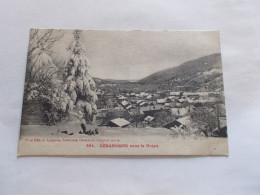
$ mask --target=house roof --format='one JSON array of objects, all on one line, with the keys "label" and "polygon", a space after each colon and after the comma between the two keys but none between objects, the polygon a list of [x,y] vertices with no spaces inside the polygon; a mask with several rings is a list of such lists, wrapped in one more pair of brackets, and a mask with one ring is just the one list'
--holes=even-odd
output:
[{"label": "house roof", "polygon": [[187,117],[183,117],[172,122],[167,124],[164,126],[162,126],[169,129],[173,129],[179,127],[183,129],[187,127],[187,125],[189,125],[191,123],[190,118],[191,120],[190,116],[185,116]]},{"label": "house roof", "polygon": [[129,109],[133,107],[132,105],[129,105],[125,108],[128,109]]},{"label": "house roof", "polygon": [[139,104],[144,100],[139,100],[135,103]]},{"label": "house roof", "polygon": [[210,93],[208,92],[184,92],[183,95],[186,96],[206,96]]},{"label": "house roof", "polygon": [[152,95],[151,94],[146,97],[148,99],[152,98]]},{"label": "house roof", "polygon": [[173,129],[178,127],[183,128],[185,128],[185,125],[184,125],[178,121],[176,120],[172,122],[167,124],[164,126],[163,125],[164,128]]},{"label": "house roof", "polygon": [[127,99],[126,97],[122,96],[118,98],[120,99],[118,100],[122,100]]},{"label": "house roof", "polygon": [[120,103],[124,106],[128,105],[128,102],[124,100],[125,101],[123,101]]},{"label": "house roof", "polygon": [[145,102],[141,102],[140,105],[141,106],[146,105],[144,104],[148,104]]},{"label": "house roof", "polygon": [[215,102],[215,99],[211,98],[207,98],[209,99],[203,99],[193,100],[192,103],[211,103]]},{"label": "house roof", "polygon": [[144,92],[140,92],[140,96],[145,96],[150,95],[148,93]]},{"label": "house roof", "polygon": [[117,118],[110,121],[120,127],[122,127],[130,124],[131,123],[123,118]]},{"label": "house roof", "polygon": [[184,125],[186,125],[190,123],[191,121],[191,117],[190,116],[186,116],[178,119],[176,120]]},{"label": "house roof", "polygon": [[165,103],[167,101],[164,99],[157,99],[157,101],[156,99],[157,103]]},{"label": "house roof", "polygon": [[180,94],[180,92],[170,92],[170,95],[177,96],[181,95]]},{"label": "house roof", "polygon": [[182,103],[182,102],[186,101],[186,100],[182,98],[177,100]]},{"label": "house roof", "polygon": [[143,120],[148,121],[152,121],[154,118],[155,117],[149,116],[148,116]]}]

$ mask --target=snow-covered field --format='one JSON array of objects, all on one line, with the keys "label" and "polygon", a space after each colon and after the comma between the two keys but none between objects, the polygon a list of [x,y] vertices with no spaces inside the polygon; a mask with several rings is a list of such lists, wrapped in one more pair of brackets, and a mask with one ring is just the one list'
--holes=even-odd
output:
[{"label": "snow-covered field", "polygon": [[[42,137],[49,136],[58,137],[83,138],[81,137],[87,138],[96,136],[100,137],[107,136],[111,137],[126,136],[150,136],[148,135],[155,136],[171,136],[171,130],[164,128],[124,128],[98,127],[98,130],[99,134],[95,135],[91,135],[91,136],[83,134],[79,134],[80,130],[82,132],[81,128],[80,123],[68,123],[64,124],[59,124],[54,126],[38,125],[22,125],[21,128],[21,136],[24,137]],[[89,130],[93,130],[94,128],[95,127],[89,125],[86,129],[87,131]],[[63,131],[67,131],[67,134],[63,133],[60,133]],[[68,135],[72,133],[74,134],[72,135]]]},{"label": "snow-covered field", "polygon": [[[174,137],[171,130],[164,128],[121,128],[99,127],[99,134],[95,135],[78,134],[82,131],[80,123],[69,123],[53,126],[41,126],[37,125],[21,126],[21,133],[19,143],[18,156],[45,155],[63,156],[92,155],[228,155],[228,145],[227,138],[184,137]],[[87,131],[94,127],[91,126],[87,126]],[[126,145],[126,147],[117,146],[119,145]],[[65,131],[67,133],[61,133]]]}]

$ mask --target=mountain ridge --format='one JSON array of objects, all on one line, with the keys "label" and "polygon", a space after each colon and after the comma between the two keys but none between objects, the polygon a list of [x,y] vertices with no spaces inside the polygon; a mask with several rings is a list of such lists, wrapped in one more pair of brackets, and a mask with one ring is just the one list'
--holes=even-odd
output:
[{"label": "mountain ridge", "polygon": [[144,83],[145,83],[148,81],[152,83],[156,81],[158,76],[161,76],[161,74],[164,74],[164,77],[160,79],[165,80],[166,80],[175,76],[178,76],[175,74],[180,74],[180,73],[185,76],[186,75],[190,73],[190,71],[199,71],[203,69],[208,69],[217,64],[218,68],[221,68],[221,55],[220,53],[216,53],[214,54],[208,55],[185,62],[175,67],[172,67],[159,71],[148,76],[139,80],[139,82]]},{"label": "mountain ridge", "polygon": [[[221,63],[221,54],[219,53],[209,55],[205,56],[185,62],[176,67],[172,67],[159,71],[137,81],[136,82],[141,85],[154,85],[152,84],[163,86],[166,90],[168,85],[170,90],[176,89],[177,90],[195,91],[204,89],[205,90],[223,90],[222,66]],[[128,83],[132,82],[127,80],[122,80],[104,79],[94,78],[94,80],[103,83],[117,84]]]}]

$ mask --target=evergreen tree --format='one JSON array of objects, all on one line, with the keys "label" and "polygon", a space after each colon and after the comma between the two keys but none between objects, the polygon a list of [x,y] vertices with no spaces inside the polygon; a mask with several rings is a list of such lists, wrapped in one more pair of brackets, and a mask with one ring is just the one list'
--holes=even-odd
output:
[{"label": "evergreen tree", "polygon": [[69,48],[72,52],[70,59],[66,63],[66,71],[65,90],[69,95],[73,102],[75,106],[74,110],[69,114],[74,116],[80,120],[84,124],[88,123],[93,125],[95,122],[95,117],[97,110],[96,103],[97,99],[95,82],[89,74],[88,70],[89,64],[87,59],[84,54],[86,51],[84,47],[80,41],[80,37],[81,31],[76,29],[73,34],[74,34],[74,40],[71,44]]}]

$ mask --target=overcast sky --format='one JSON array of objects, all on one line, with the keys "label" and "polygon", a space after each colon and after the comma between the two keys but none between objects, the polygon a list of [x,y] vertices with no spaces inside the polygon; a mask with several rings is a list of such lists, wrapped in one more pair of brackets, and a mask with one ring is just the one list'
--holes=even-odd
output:
[{"label": "overcast sky", "polygon": [[[92,31],[82,31],[81,36],[81,40],[86,48],[86,55],[90,63],[90,73],[93,77],[97,77],[105,79],[112,79],[135,80],[143,78],[155,72],[171,67],[177,66],[184,62],[215,53],[220,53],[219,38],[218,32],[214,31],[132,31]],[[66,30],[63,38],[55,45],[55,49],[58,49],[61,57],[68,58],[70,54],[66,49],[73,39],[72,31]]]}]

